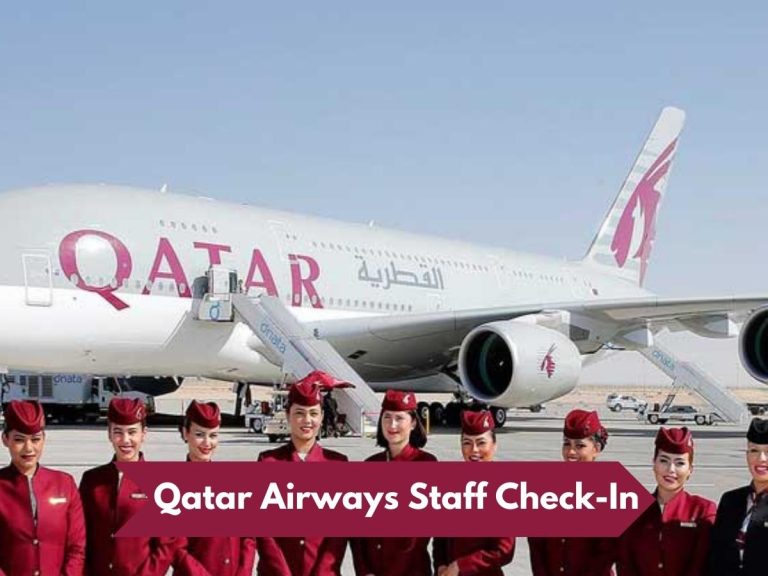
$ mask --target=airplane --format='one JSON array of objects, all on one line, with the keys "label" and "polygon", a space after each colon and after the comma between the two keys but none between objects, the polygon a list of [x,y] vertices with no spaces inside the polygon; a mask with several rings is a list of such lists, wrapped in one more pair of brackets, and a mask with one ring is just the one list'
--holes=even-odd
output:
[{"label": "airplane", "polygon": [[263,343],[244,322],[206,323],[194,319],[195,283],[215,265],[237,271],[237,289],[250,295],[266,294],[280,299],[316,336],[327,340],[376,391],[397,385],[418,392],[458,392],[499,408],[537,405],[570,392],[577,385],[583,362],[607,348],[638,349],[652,346],[655,333],[665,329],[718,338],[736,336],[739,324],[755,311],[751,330],[742,335],[742,346],[768,375],[765,343],[755,346],[768,322],[760,309],[768,303],[767,297],[661,298],[643,288],[655,239],[656,224],[685,119],[684,111],[669,106],[662,111],[583,259],[571,262],[493,247],[183,195],[111,185],[51,185],[1,193],[5,243],[0,253],[0,366],[13,370],[141,376],[202,376],[241,382],[271,384],[281,379],[280,368],[265,359]]}]

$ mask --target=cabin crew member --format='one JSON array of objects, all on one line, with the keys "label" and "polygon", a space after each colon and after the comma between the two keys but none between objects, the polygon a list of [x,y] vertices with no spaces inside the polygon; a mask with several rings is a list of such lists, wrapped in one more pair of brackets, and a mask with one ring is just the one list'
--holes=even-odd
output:
[{"label": "cabin crew member", "polygon": [[709,574],[713,576],[765,576],[768,572],[768,419],[754,418],[748,428],[746,459],[752,480],[749,485],[724,493],[718,507],[716,519],[712,534]]},{"label": "cabin crew member", "polygon": [[[514,557],[515,539],[510,537],[482,538],[435,538],[433,544],[434,562],[437,576],[455,576],[464,575],[487,576],[503,576],[502,567],[510,563]],[[496,449],[496,437],[494,429],[494,420],[490,412],[486,410],[476,412],[465,410],[461,416],[461,449],[464,460],[468,462],[490,462],[494,460]]]},{"label": "cabin crew member", "polygon": [[155,537],[117,537],[116,533],[136,511],[147,503],[148,498],[129,477],[117,468],[116,462],[134,462],[144,459],[141,448],[146,436],[146,408],[140,399],[112,398],[108,408],[108,437],[113,447],[115,454],[111,462],[86,471],[81,479],[80,490],[85,515],[87,534],[86,568],[88,576],[97,576],[113,574],[124,576],[164,576],[171,564],[178,542],[177,538]]},{"label": "cabin crew member", "polygon": [[[260,462],[300,462],[347,461],[347,457],[340,453],[320,447],[317,439],[323,419],[321,404],[320,380],[314,372],[291,386],[288,396],[287,415],[291,438],[289,442],[278,448],[260,453],[258,458]],[[257,538],[259,554],[258,571],[259,576],[335,576],[341,574],[341,567],[347,544],[345,538],[321,538],[280,537],[280,538]]]},{"label": "cabin crew member", "polygon": [[44,414],[41,405],[35,401],[10,401],[5,411],[5,420],[2,436],[3,445],[10,451],[11,465],[0,469],[0,576],[31,575],[78,576],[83,573],[85,553],[85,530],[81,502],[74,479],[68,474],[38,465],[45,445]]},{"label": "cabin crew member", "polygon": [[[375,462],[416,461],[437,461],[436,457],[422,449],[427,441],[426,431],[416,413],[417,401],[415,395],[411,392],[388,390],[382,402],[382,409],[377,428],[377,445],[386,449],[369,457],[366,461]],[[431,574],[430,558],[427,549],[430,538],[368,538],[354,539],[351,543],[356,574],[360,576],[419,576]]]},{"label": "cabin crew member", "polygon": [[[533,576],[606,576],[611,575],[615,552],[615,540],[606,538],[528,538]],[[608,433],[599,420],[597,412],[574,409],[565,417],[562,450],[563,460],[567,462],[594,462],[607,444]]]},{"label": "cabin crew member", "polygon": [[693,470],[694,445],[691,432],[685,427],[668,429],[661,427],[656,435],[653,469],[657,485],[654,495],[655,501],[623,534],[620,541],[620,553],[617,569],[618,576],[704,576],[706,572],[711,532],[716,513],[716,503],[698,496],[689,494],[684,488]]},{"label": "cabin crew member", "polygon": [[[173,565],[175,575],[194,576],[251,576],[255,559],[255,537],[189,537],[177,551]],[[221,422],[220,408],[214,402],[200,403],[194,400],[188,406],[182,428],[182,436],[188,447],[187,462],[210,462],[219,442],[219,433]]]}]

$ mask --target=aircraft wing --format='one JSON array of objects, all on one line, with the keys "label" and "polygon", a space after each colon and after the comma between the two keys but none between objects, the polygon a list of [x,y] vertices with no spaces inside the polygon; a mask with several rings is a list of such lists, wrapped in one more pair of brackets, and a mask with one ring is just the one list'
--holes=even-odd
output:
[{"label": "aircraft wing", "polygon": [[408,371],[414,376],[455,362],[457,351],[464,337],[473,329],[482,324],[513,319],[528,315],[556,311],[562,311],[598,322],[618,334],[627,329],[643,325],[655,332],[665,328],[675,331],[692,329],[695,333],[697,324],[719,319],[741,322],[752,310],[768,305],[768,296],[711,297],[707,298],[665,298],[650,296],[645,297],[588,302],[580,301],[567,301],[549,304],[545,307],[532,304],[459,311],[450,311],[413,315],[372,316],[311,322],[309,326],[318,337],[327,339],[345,356],[371,379],[387,379],[390,372],[402,375]]}]

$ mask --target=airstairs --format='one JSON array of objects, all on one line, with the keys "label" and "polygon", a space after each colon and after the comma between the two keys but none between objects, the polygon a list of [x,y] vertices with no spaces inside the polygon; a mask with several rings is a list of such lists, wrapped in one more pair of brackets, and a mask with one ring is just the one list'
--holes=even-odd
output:
[{"label": "airstairs", "polygon": [[197,320],[213,322],[233,322],[238,315],[265,346],[259,351],[269,362],[281,367],[284,374],[300,379],[314,370],[322,370],[339,379],[353,384],[355,388],[344,388],[333,392],[339,411],[347,415],[347,422],[354,433],[363,434],[366,427],[375,424],[380,410],[380,404],[374,392],[362,378],[327,341],[317,338],[295,317],[277,297],[265,295],[251,297],[241,292],[236,271],[213,265],[204,277],[197,279],[193,288],[195,295],[195,306],[193,311]]},{"label": "airstairs", "polygon": [[271,362],[282,367],[283,372],[292,375],[298,379],[315,370],[325,371],[337,378],[354,384],[355,388],[345,388],[333,392],[340,411],[346,414],[350,426],[355,433],[362,433],[366,418],[370,420],[377,417],[381,405],[372,389],[362,378],[327,341],[317,338],[302,324],[297,320],[278,298],[270,296],[250,297],[244,294],[232,294],[232,304],[235,311],[265,345],[266,351],[265,356]]},{"label": "airstairs", "polygon": [[721,385],[710,375],[693,363],[679,359],[668,349],[655,342],[653,346],[639,350],[642,355],[673,380],[673,391],[665,402],[665,408],[672,402],[676,390],[685,388],[698,394],[713,406],[715,410],[724,420],[735,423],[745,423],[749,417],[746,405]]}]

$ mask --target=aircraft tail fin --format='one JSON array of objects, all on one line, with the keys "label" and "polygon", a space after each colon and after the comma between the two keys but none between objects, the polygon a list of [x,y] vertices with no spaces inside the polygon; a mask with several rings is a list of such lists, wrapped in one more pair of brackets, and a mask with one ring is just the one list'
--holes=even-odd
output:
[{"label": "aircraft tail fin", "polygon": [[672,107],[666,107],[662,111],[611,207],[583,260],[587,264],[610,269],[615,274],[642,286],[644,281],[654,241],[656,221],[665,192],[671,167],[676,155],[678,140],[684,124],[685,111]]}]

